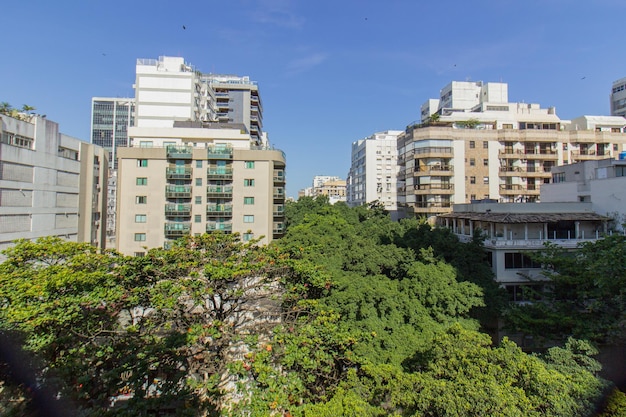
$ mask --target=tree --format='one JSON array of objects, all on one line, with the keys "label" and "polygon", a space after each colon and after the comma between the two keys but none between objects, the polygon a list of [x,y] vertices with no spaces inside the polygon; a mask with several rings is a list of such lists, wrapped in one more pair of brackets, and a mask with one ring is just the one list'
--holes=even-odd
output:
[{"label": "tree", "polygon": [[[180,240],[171,250],[153,249],[144,257],[124,257],[113,252],[98,253],[91,245],[61,241],[57,238],[44,238],[35,242],[21,241],[5,252],[8,258],[0,267],[0,330],[21,335],[24,347],[42,359],[42,366],[37,371],[41,381],[58,387],[62,398],[73,399],[77,407],[89,413],[107,410],[111,401],[124,405],[121,410],[131,415],[149,410],[180,409],[180,413],[202,411],[215,414],[234,399],[236,380],[230,366],[244,356],[246,336],[255,336],[261,345],[270,339],[272,327],[296,311],[305,312],[297,294],[317,291],[324,286],[305,263],[295,263],[275,248],[257,246],[255,242],[242,243],[238,236],[218,233]],[[125,392],[133,396],[125,401],[118,401]],[[183,404],[195,407],[184,412]],[[283,290],[287,283],[292,283],[288,291]]]},{"label": "tree", "polygon": [[624,290],[626,283],[626,237],[615,235],[593,242],[584,243],[574,252],[568,251],[555,245],[547,245],[541,253],[532,256],[545,267],[543,273],[549,279],[545,284],[546,290],[537,296],[542,300],[532,304],[511,306],[507,311],[505,316],[512,329],[535,336],[539,340],[565,341],[569,336],[590,340],[596,343],[608,343],[623,342],[626,337],[624,330],[626,322],[626,294]]}]

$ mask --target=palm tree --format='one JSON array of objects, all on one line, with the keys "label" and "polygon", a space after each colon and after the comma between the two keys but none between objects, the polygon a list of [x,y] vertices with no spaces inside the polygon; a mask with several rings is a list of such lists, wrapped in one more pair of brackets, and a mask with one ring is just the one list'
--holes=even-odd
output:
[{"label": "palm tree", "polygon": [[35,110],[36,110],[36,108],[32,106],[25,104],[22,107],[21,111],[25,113],[29,113],[29,114]]},{"label": "palm tree", "polygon": [[1,102],[0,105],[0,114],[2,114],[9,115],[12,109],[12,106],[7,102]]}]

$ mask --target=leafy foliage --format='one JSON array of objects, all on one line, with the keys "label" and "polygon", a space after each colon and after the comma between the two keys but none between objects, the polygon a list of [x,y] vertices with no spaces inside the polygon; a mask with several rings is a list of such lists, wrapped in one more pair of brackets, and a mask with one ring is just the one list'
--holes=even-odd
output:
[{"label": "leafy foliage", "polygon": [[[152,249],[143,257],[126,257],[114,252],[100,253],[90,246],[48,238],[35,242],[21,241],[6,252],[8,260],[0,266],[0,332],[13,335],[32,356],[27,360],[45,386],[53,386],[61,399],[68,399],[84,416],[171,414],[177,415],[272,416],[589,416],[608,385],[596,376],[599,366],[592,356],[595,352],[587,342],[572,339],[541,357],[524,353],[508,339],[493,347],[489,336],[478,332],[477,311],[486,312],[484,296],[492,291],[479,253],[480,241],[462,246],[450,234],[417,221],[391,222],[381,205],[351,208],[342,203],[332,206],[324,199],[305,199],[287,205],[289,227],[284,238],[268,246],[241,242],[238,235],[211,234],[179,240],[171,249]],[[8,370],[0,365],[0,407],[6,408],[8,395],[28,397],[28,387],[11,386]],[[23,401],[12,412],[29,413],[28,403]]]},{"label": "leafy foliage", "polygon": [[547,290],[542,295],[544,301],[524,306],[512,306],[507,312],[506,316],[513,329],[541,338],[546,336],[550,339],[559,341],[571,336],[578,338],[588,339],[597,343],[607,343],[624,341],[626,337],[624,330],[626,321],[626,237],[615,235],[590,243],[584,243],[574,254],[554,245],[548,245],[535,259],[546,267],[544,273],[549,279]]}]

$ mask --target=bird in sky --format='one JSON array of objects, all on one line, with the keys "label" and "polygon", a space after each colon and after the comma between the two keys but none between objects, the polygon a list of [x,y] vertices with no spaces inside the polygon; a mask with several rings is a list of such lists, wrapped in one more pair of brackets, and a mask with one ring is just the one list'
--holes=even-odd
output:
[{"label": "bird in sky", "polygon": [[183,30],[186,30],[186,26],[184,25],[182,26]]}]

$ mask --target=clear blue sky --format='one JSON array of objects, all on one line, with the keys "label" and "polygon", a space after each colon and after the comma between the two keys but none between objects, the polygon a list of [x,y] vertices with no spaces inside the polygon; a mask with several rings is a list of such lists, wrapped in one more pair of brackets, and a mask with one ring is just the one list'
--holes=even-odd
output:
[{"label": "clear blue sky", "polygon": [[555,106],[559,117],[568,119],[585,114],[608,115],[611,82],[626,76],[625,32],[626,0],[461,0],[439,1],[405,0],[228,0],[217,1],[113,0],[5,1],[0,9],[3,43],[0,61],[0,100],[19,108],[24,104],[35,106],[38,112],[59,123],[62,132],[89,141],[91,96],[133,96],[135,59],[180,55],[202,72],[248,75],[259,83],[264,107],[264,126],[273,144],[287,153],[288,195],[295,196],[298,189],[310,186],[313,175],[335,175],[345,178],[349,168],[351,143],[380,130],[399,129],[419,118],[419,106],[428,98],[437,98],[440,89],[453,80],[500,81],[509,83],[509,100],[539,103],[542,107]]}]

